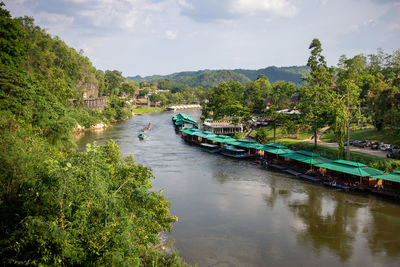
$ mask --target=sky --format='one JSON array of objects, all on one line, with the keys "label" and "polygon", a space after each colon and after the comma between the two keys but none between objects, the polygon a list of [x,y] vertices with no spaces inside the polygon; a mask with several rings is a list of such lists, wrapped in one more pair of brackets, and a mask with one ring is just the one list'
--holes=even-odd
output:
[{"label": "sky", "polygon": [[309,45],[314,37],[322,42],[323,53],[329,65],[336,65],[340,56],[344,54],[349,57],[359,54],[374,54],[379,47],[389,54],[400,48],[400,0],[3,0],[7,8],[14,17],[27,15],[34,18],[36,24],[45,29],[53,36],[58,36],[78,52],[81,48],[96,68],[104,70],[119,70],[126,76],[162,74],[162,75],[183,71],[192,71],[206,69],[258,69],[270,66],[284,66],[305,65],[309,56]]}]

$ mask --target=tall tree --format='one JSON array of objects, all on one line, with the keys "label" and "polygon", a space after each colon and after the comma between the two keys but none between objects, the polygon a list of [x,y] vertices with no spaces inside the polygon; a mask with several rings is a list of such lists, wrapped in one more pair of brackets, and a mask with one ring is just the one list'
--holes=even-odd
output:
[{"label": "tall tree", "polygon": [[272,95],[272,87],[268,79],[265,75],[261,74],[255,81],[247,83],[246,88],[243,95],[243,100],[245,105],[250,109],[252,113],[258,114],[262,114],[265,109],[265,101],[268,95]]},{"label": "tall tree", "polygon": [[203,119],[209,118],[211,117],[216,120],[219,120],[225,117],[228,117],[235,120],[244,120],[248,118],[248,110],[243,106],[239,100],[237,95],[233,92],[231,86],[236,84],[222,82],[222,83],[212,89],[209,96],[209,101],[203,109],[202,114]]},{"label": "tall tree", "polygon": [[310,73],[304,78],[305,84],[300,90],[300,99],[299,108],[303,115],[304,120],[309,123],[314,133],[314,139],[315,149],[317,146],[317,139],[318,129],[328,124],[332,117],[332,101],[334,98],[334,93],[332,89],[334,73],[333,68],[328,68],[324,57],[322,54],[321,42],[317,39],[313,39],[309,47],[311,54],[306,65],[310,68]]},{"label": "tall tree", "polygon": [[[347,144],[349,144],[350,138],[350,124],[356,117],[359,113],[360,95],[362,90],[359,86],[365,67],[365,63],[363,57],[358,55],[350,59],[346,59],[343,55],[339,63],[339,67],[337,83],[337,90],[338,96],[337,101],[337,116],[336,121],[337,123],[336,128],[338,140],[337,141],[341,150],[344,151],[342,135],[340,131],[346,130]],[[350,146],[347,145],[346,159],[349,160],[350,156]]]},{"label": "tall tree", "polygon": [[125,79],[122,75],[122,73],[116,70],[110,71],[112,70],[106,70],[105,74],[105,78],[106,84],[107,94],[111,96],[115,95],[119,93],[119,89],[122,82],[126,80]]}]

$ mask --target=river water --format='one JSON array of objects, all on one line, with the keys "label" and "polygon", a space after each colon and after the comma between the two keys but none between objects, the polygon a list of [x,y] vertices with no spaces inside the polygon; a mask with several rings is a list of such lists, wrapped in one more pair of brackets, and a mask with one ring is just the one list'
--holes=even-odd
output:
[{"label": "river water", "polygon": [[[101,144],[110,139],[114,139],[120,146],[124,156],[133,154],[137,163],[152,167],[156,178],[153,180],[154,190],[162,190],[167,200],[172,202],[171,213],[179,217],[169,238],[175,240],[174,246],[178,249],[181,257],[188,263],[203,266],[382,266],[400,266],[400,203],[366,195],[349,194],[298,180],[289,175],[264,169],[250,161],[241,161],[201,151],[198,147],[185,144],[174,130],[171,120],[173,112],[136,116],[129,121],[121,122],[102,132],[86,132],[77,142],[81,149],[86,143],[96,141]],[[140,141],[137,137],[138,133],[149,121],[153,125],[146,140]],[[194,118],[199,118],[199,111],[186,112]]]}]

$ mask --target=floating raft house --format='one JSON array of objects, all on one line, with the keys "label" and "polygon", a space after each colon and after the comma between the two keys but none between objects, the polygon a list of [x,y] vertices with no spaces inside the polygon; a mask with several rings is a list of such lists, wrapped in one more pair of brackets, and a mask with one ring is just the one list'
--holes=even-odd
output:
[{"label": "floating raft house", "polygon": [[348,174],[360,177],[369,177],[383,174],[383,171],[372,168],[367,166],[367,165],[357,162],[350,161],[344,160],[336,160],[334,161],[320,164],[316,164],[317,167],[323,168],[334,171]]},{"label": "floating raft house", "polygon": [[190,116],[182,113],[178,113],[172,117],[172,120],[174,124],[177,129],[183,128],[187,126],[193,127],[197,128],[198,124],[196,120],[195,120]]},{"label": "floating raft house", "polygon": [[280,155],[283,157],[293,160],[311,165],[321,164],[325,163],[329,163],[333,161],[332,160],[322,157],[318,154],[311,152],[303,150],[299,150],[301,151],[294,151],[290,153]]},{"label": "floating raft house", "polygon": [[[264,145],[249,139],[235,139],[226,135],[217,135],[210,131],[204,131],[191,127],[186,127],[180,130],[185,140],[199,145],[204,144],[207,146],[218,145],[219,148],[215,147],[215,153],[219,152],[223,152],[225,146],[230,146],[230,149],[245,149],[248,156],[254,155],[254,150],[260,156],[264,156],[264,158],[274,158],[278,160],[277,162],[270,162],[268,166],[275,167],[280,170],[293,174],[300,178],[314,182],[320,182],[343,189],[351,189],[355,188],[363,190],[367,189],[375,193],[396,197],[400,198],[400,170],[386,175],[383,171],[372,168],[362,163],[344,160],[331,160],[323,157],[318,154],[304,150],[294,151],[283,145],[272,143]],[[301,165],[316,167],[322,176],[318,175],[317,177],[303,174],[304,166]],[[173,117],[174,122],[183,120],[184,122],[197,123],[188,116],[182,114],[178,114]],[[292,159],[300,164],[292,164],[290,169],[279,164]]]}]

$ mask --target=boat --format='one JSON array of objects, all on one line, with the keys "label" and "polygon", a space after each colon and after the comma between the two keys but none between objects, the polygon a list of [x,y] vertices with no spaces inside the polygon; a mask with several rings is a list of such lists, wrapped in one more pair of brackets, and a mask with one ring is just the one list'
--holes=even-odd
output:
[{"label": "boat", "polygon": [[138,137],[140,140],[143,140],[147,138],[147,137],[144,132],[140,131]]},{"label": "boat", "polygon": [[296,171],[291,169],[284,169],[283,171],[289,174],[293,175],[297,177],[301,175],[302,173]]},{"label": "boat", "polygon": [[280,165],[275,163],[269,162],[268,161],[267,166],[277,170],[281,170],[282,171],[286,169],[286,167]]},{"label": "boat", "polygon": [[322,180],[319,178],[315,177],[305,174],[301,174],[303,175],[298,176],[302,179],[313,182],[319,182]]},{"label": "boat", "polygon": [[233,146],[227,145],[225,147],[224,145],[222,152],[221,150],[221,154],[225,155],[226,156],[237,158],[247,158],[249,157],[245,150],[243,149],[239,149]]},{"label": "boat", "polygon": [[200,145],[200,149],[207,152],[215,153],[219,153],[220,151],[220,149],[218,145],[214,144],[205,143],[201,143]]},{"label": "boat", "polygon": [[334,181],[330,182],[332,181],[326,181],[322,183],[324,184],[323,185],[332,187],[346,191],[350,191],[352,188],[352,187],[345,185],[337,183]]},{"label": "boat", "polygon": [[151,129],[151,123],[149,122],[147,126],[141,129],[141,132],[145,132]]}]

